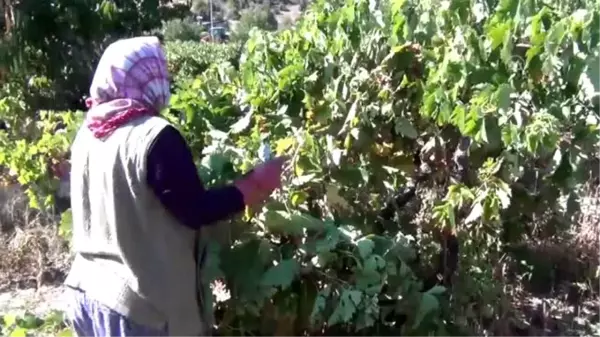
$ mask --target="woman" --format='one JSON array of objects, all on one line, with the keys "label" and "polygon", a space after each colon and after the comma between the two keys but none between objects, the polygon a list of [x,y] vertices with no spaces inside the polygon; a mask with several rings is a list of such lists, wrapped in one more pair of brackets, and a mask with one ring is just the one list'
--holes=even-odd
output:
[{"label": "woman", "polygon": [[282,158],[277,158],[255,168],[252,173],[230,186],[205,191],[197,174],[189,148],[177,130],[157,114],[169,101],[169,85],[165,56],[157,37],[138,37],[117,41],[108,47],[100,60],[90,88],[89,110],[84,124],[78,133],[71,150],[71,199],[73,222],[73,247],[76,255],[65,284],[70,288],[73,303],[68,314],[78,335],[115,336],[199,335],[208,333],[211,327],[203,323],[196,295],[197,288],[195,253],[196,233],[203,226],[228,217],[266,199],[281,183]]}]

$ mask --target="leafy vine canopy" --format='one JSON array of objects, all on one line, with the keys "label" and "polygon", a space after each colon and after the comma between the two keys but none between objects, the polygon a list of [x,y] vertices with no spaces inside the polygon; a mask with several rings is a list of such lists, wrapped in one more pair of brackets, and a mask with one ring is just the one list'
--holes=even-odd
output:
[{"label": "leafy vine canopy", "polygon": [[[255,165],[262,145],[267,142],[276,154],[291,157],[285,186],[262,210],[249,210],[226,231],[214,229],[222,245],[211,242],[213,255],[206,278],[221,279],[231,293],[220,322],[229,334],[240,329],[280,334],[318,333],[325,330],[349,333],[369,327],[406,334],[446,333],[444,287],[436,286],[423,293],[420,268],[415,266],[416,247],[426,243],[428,233],[442,228],[457,232],[461,239],[460,274],[471,274],[471,293],[485,292],[487,288],[473,280],[483,277],[490,279],[502,253],[503,235],[524,230],[519,221],[551,206],[563,222],[571,216],[583,184],[597,174],[598,158],[598,62],[599,20],[598,5],[590,2],[576,5],[514,0],[490,1],[374,1],[316,2],[294,28],[276,33],[253,30],[242,52],[238,67],[226,62],[214,66],[194,80],[183,83],[173,100],[174,121],[196,146],[201,174],[207,183],[222,184]],[[415,183],[424,170],[430,172],[428,183],[439,189],[409,221],[382,221],[377,213],[400,188]],[[422,215],[415,235],[411,231],[411,221]],[[471,319],[467,309],[455,309],[456,314]],[[496,300],[492,297],[482,302],[484,307]],[[421,165],[415,165],[415,154],[420,156]]]}]

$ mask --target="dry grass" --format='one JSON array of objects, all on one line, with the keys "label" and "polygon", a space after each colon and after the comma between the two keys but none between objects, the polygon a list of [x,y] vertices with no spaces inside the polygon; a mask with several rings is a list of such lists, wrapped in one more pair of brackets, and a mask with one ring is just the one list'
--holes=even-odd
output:
[{"label": "dry grass", "polygon": [[590,268],[597,269],[600,263],[600,185],[596,186],[588,184],[585,195],[581,204],[581,210],[578,219],[577,232],[574,237],[574,245],[579,251],[580,258],[588,264]]},{"label": "dry grass", "polygon": [[0,187],[0,291],[9,288],[20,288],[39,287],[44,284],[50,284],[62,281],[65,271],[68,266],[68,243],[58,235],[58,221],[56,216],[40,212],[29,208],[26,197],[18,186]]}]

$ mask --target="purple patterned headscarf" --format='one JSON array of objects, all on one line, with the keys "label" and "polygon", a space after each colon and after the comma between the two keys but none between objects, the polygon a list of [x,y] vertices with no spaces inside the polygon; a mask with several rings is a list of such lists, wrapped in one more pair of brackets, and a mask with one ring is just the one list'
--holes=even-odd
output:
[{"label": "purple patterned headscarf", "polygon": [[117,41],[108,46],[99,62],[90,89],[90,97],[87,101],[89,109],[86,120],[87,125],[98,138],[105,137],[117,128],[131,120],[145,114],[158,114],[168,103],[170,95],[166,58],[158,37],[136,37]]}]

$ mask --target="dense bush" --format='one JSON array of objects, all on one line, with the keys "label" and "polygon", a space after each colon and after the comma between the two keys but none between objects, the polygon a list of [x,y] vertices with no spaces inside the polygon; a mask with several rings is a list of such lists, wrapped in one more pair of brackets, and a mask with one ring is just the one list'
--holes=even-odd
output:
[{"label": "dense bush", "polygon": [[[64,109],[83,108],[83,96],[86,95],[94,68],[104,48],[111,42],[118,38],[142,34],[160,26],[160,0],[130,0],[117,2],[106,0],[67,0],[38,2],[34,0],[12,2],[16,20],[9,35],[3,36],[0,48],[0,68],[8,73],[2,78],[11,80],[11,86],[17,83],[26,84],[39,77],[47,82],[45,86],[53,93],[53,97],[31,101],[26,97],[28,103],[32,109]],[[29,91],[28,85],[24,85],[20,90]]]},{"label": "dense bush", "polygon": [[177,19],[184,19],[190,17],[192,14],[188,5],[181,3],[171,3],[168,5],[160,7],[160,14],[161,20],[166,21]]},{"label": "dense bush", "polygon": [[263,5],[252,5],[254,6],[240,10],[240,18],[231,36],[233,41],[244,42],[248,39],[249,32],[254,28],[269,31],[275,31],[278,27],[278,23],[274,15],[269,6]]},{"label": "dense bush", "polygon": [[55,311],[50,313],[45,317],[38,317],[33,314],[28,312],[23,315],[17,316],[9,314],[0,317],[0,332],[6,336],[10,336],[51,335],[62,337],[67,337],[73,335],[65,323],[63,314]]},{"label": "dense bush", "polygon": [[162,29],[162,33],[165,41],[194,41],[199,42],[204,31],[204,27],[190,19],[174,19],[164,23]]},{"label": "dense bush", "polygon": [[235,43],[227,44],[188,42],[171,41],[165,44],[166,52],[169,63],[169,71],[174,77],[176,82],[187,79],[191,79],[208,69],[211,64],[223,62],[228,62],[237,63],[240,55],[240,45]]},{"label": "dense bush", "polygon": [[[510,248],[526,241],[568,236],[585,184],[598,178],[599,117],[594,108],[599,89],[594,64],[599,52],[598,4],[581,4],[578,10],[508,0],[496,2],[375,2],[351,1],[341,4],[321,1],[314,6],[294,29],[276,34],[253,31],[244,49],[239,71],[225,64],[207,72],[173,97],[173,108],[186,113],[177,121],[198,154],[204,146],[201,173],[206,182],[223,183],[255,165],[262,141],[269,143],[275,152],[293,157],[286,186],[264,209],[248,213],[229,227],[215,227],[204,281],[219,280],[231,294],[217,305],[218,322],[222,334],[314,335],[363,333],[410,334],[483,333],[506,319],[513,299],[502,281],[516,264]],[[416,184],[414,200],[403,209],[394,209],[399,189]],[[434,267],[449,290],[439,286],[422,287]],[[461,254],[448,248],[448,233],[456,233]],[[383,219],[379,210],[388,208],[389,214]]]}]

